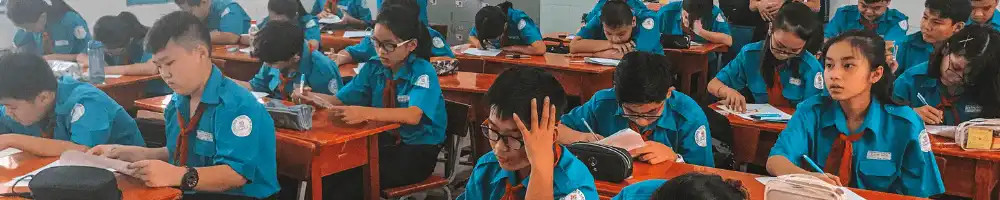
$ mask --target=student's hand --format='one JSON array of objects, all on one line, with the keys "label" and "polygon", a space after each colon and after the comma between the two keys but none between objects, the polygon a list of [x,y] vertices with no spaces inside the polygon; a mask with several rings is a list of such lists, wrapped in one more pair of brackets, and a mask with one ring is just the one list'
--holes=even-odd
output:
[{"label": "student's hand", "polygon": [[843,186],[843,185],[838,177],[832,174],[826,173],[810,173],[809,175],[819,178],[819,179],[831,184],[838,186]]},{"label": "student's hand", "polygon": [[317,14],[317,18],[321,19],[331,17],[329,16],[335,15],[329,10],[325,10]]},{"label": "student's hand", "polygon": [[925,123],[930,124],[942,124],[944,119],[943,111],[937,109],[928,105],[921,107],[913,108]]},{"label": "student's hand", "polygon": [[350,15],[346,12],[342,12],[343,14],[342,20],[336,24],[338,24],[345,25],[352,21],[361,21],[357,19]]},{"label": "student's hand", "polygon": [[622,57],[623,57],[624,54],[620,52],[616,49],[608,49],[606,50],[605,50],[593,53],[592,56],[596,57],[605,58],[611,58],[618,59]]},{"label": "student's hand", "polygon": [[370,115],[374,112],[370,108],[366,107],[354,106],[332,106],[330,108],[332,116],[340,119],[344,122],[348,124],[358,124],[373,120],[373,117]]},{"label": "student's hand", "polygon": [[89,65],[89,58],[87,54],[80,53],[82,54],[77,54],[76,58],[76,62],[82,65]]},{"label": "student's hand", "polygon": [[891,72],[895,73],[898,68],[898,64],[894,50],[894,42],[892,41],[885,41],[886,43],[885,48],[886,54],[885,52],[886,58],[887,64],[888,64],[891,70]]},{"label": "student's hand", "polygon": [[240,37],[239,42],[240,40],[240,44],[238,45],[253,45],[252,42],[254,36],[249,34],[245,34],[238,36]]},{"label": "student's hand", "polygon": [[737,90],[729,89],[724,96],[724,99],[720,103],[727,106],[732,110],[741,113],[746,111],[746,98],[741,94]]},{"label": "student's hand", "polygon": [[696,19],[694,23],[693,21],[693,26],[692,30],[695,35],[702,36],[708,30],[704,29],[701,19],[697,20]]},{"label": "student's hand", "polygon": [[521,118],[515,113],[513,119],[521,132],[529,162],[533,169],[545,169],[552,170],[554,167],[554,151],[553,146],[555,142],[555,131],[558,124],[558,117],[555,106],[550,104],[550,99],[546,97],[542,105],[543,108],[541,113],[537,113],[538,104],[537,99],[532,99],[531,104],[531,110],[530,125],[526,126],[522,122]]},{"label": "student's hand", "polygon": [[612,44],[612,49],[614,49],[616,50],[623,55],[633,51],[635,50],[635,45],[634,41],[630,41],[626,43],[616,44]]},{"label": "student's hand", "polygon": [[11,144],[10,143],[13,139],[8,138],[11,137],[16,134],[7,133],[5,134],[0,134],[0,150],[4,150],[8,148],[10,148]]},{"label": "student's hand", "polygon": [[675,161],[678,157],[676,153],[672,149],[661,143],[653,141],[646,141],[645,146],[631,151],[630,152],[633,156],[637,156],[641,161],[645,161],[651,164],[657,164],[661,163],[665,161]]},{"label": "student's hand", "polygon": [[120,160],[128,162],[134,162],[150,158],[150,156],[145,155],[147,149],[143,147],[134,146],[118,145],[98,145],[88,150],[87,153],[94,155]]},{"label": "student's hand", "polygon": [[172,187],[179,186],[180,182],[187,170],[186,168],[175,166],[160,160],[144,160],[131,163],[126,167],[134,172],[130,175],[140,180],[144,181],[146,186],[151,187]]}]

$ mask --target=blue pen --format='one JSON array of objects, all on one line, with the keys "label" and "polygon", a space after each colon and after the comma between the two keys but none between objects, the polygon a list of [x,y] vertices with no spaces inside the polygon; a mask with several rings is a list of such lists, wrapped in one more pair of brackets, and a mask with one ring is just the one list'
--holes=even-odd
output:
[{"label": "blue pen", "polygon": [[819,173],[825,174],[825,172],[811,159],[806,155],[803,155],[804,160]]},{"label": "blue pen", "polygon": [[926,100],[922,95],[923,94],[917,93],[917,98],[925,105],[929,105]]}]

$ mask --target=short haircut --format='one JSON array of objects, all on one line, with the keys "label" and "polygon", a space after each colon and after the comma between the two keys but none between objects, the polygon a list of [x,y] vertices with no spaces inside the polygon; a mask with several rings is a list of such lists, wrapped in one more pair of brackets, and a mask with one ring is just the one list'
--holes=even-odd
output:
[{"label": "short haircut", "polygon": [[490,107],[490,111],[492,115],[496,115],[501,119],[512,119],[513,114],[517,114],[525,125],[530,124],[531,108],[531,100],[536,98],[538,107],[536,112],[541,113],[543,106],[545,97],[549,97],[551,105],[555,106],[557,116],[560,116],[565,110],[567,103],[567,97],[564,89],[560,82],[551,74],[541,69],[530,67],[514,67],[505,71],[498,76],[493,84],[489,89],[485,96],[485,100]]},{"label": "short haircut", "polygon": [[964,22],[969,19],[972,11],[971,1],[965,0],[927,0],[925,3],[926,10],[939,16],[940,18],[949,19],[954,23]]},{"label": "short haircut", "polygon": [[294,23],[287,21],[272,21],[259,32],[258,32],[253,44],[256,50],[253,52],[253,56],[266,63],[270,63],[282,61],[287,61],[293,57],[303,53],[303,46],[305,42],[304,33],[303,29]]},{"label": "short haircut", "polygon": [[58,82],[47,62],[39,56],[28,52],[5,52],[0,57],[0,99],[34,100],[42,91],[56,91]]},{"label": "short haircut", "polygon": [[198,6],[200,6],[201,2],[201,0],[174,0],[175,4],[180,5]]},{"label": "short haircut", "polygon": [[147,36],[146,46],[146,50],[151,53],[157,53],[165,49],[169,41],[183,46],[186,50],[192,50],[200,45],[207,49],[211,49],[210,38],[209,32],[200,19],[190,13],[182,11],[175,11],[164,16],[155,22]]},{"label": "short haircut", "polygon": [[476,13],[475,20],[475,27],[479,39],[482,40],[493,39],[503,35],[505,26],[507,26],[507,21],[508,17],[507,12],[507,8],[501,6],[504,5],[510,5],[509,2],[504,2],[506,3],[496,6],[487,6],[482,8]]},{"label": "short haircut", "polygon": [[739,180],[725,179],[718,175],[710,174],[703,174],[694,172],[682,175],[674,178],[661,185],[653,194],[651,200],[657,200],[680,199],[689,200],[743,200],[748,198],[748,193]]},{"label": "short haircut", "polygon": [[135,15],[129,12],[122,12],[116,16],[110,15],[101,17],[95,23],[93,31],[95,40],[100,41],[110,48],[121,47],[128,45],[132,40],[143,41],[148,32],[149,28],[140,23]]},{"label": "short haircut", "polygon": [[614,86],[617,99],[621,103],[635,104],[661,102],[665,100],[669,88],[673,86],[674,76],[673,70],[665,56],[644,52],[632,52],[625,55],[619,64],[614,74]]},{"label": "short haircut", "polygon": [[631,7],[621,0],[609,0],[601,7],[600,19],[603,24],[613,28],[616,28],[628,25],[632,23],[634,16],[632,12]]},{"label": "short haircut", "polygon": [[714,16],[712,15],[714,7],[713,0],[683,0],[682,5],[682,9],[687,12],[689,16],[688,19],[691,22],[681,22],[684,23],[692,23],[697,20],[701,19],[703,23],[708,22],[714,21]]},{"label": "short haircut", "polygon": [[862,1],[866,3],[867,4],[875,3],[884,2],[889,2],[892,0],[864,0]]}]

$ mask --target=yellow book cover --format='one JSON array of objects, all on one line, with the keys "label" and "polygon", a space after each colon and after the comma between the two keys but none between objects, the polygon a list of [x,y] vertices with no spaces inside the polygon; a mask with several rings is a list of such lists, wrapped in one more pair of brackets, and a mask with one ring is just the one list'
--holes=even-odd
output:
[{"label": "yellow book cover", "polygon": [[983,128],[968,128],[968,134],[966,144],[966,148],[971,149],[978,149],[987,150],[991,149],[993,141],[993,131],[989,129]]}]

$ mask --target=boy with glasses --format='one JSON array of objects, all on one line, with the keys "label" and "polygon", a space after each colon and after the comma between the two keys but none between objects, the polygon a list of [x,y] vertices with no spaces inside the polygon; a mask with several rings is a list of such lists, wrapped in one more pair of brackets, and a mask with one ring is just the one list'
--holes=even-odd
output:
[{"label": "boy with glasses", "polygon": [[828,39],[849,31],[862,29],[874,32],[886,39],[888,41],[901,41],[905,40],[908,27],[908,17],[899,10],[888,8],[892,0],[859,0],[857,5],[849,5],[839,8],[825,28],[824,33],[824,37]]}]

